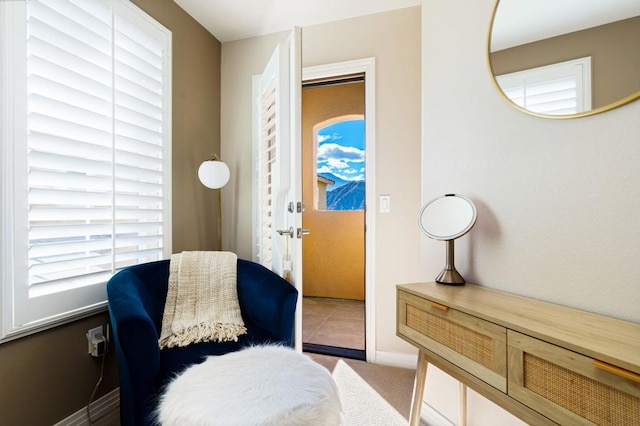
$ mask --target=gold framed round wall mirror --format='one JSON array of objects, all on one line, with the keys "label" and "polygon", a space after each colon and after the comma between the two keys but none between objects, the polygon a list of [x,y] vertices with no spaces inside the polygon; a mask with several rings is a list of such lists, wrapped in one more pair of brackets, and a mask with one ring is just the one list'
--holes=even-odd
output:
[{"label": "gold framed round wall mirror", "polygon": [[506,100],[519,110],[536,116],[550,118],[573,118],[591,115],[610,110],[640,98],[640,0],[497,0],[494,7],[488,38],[488,62],[496,87]]}]

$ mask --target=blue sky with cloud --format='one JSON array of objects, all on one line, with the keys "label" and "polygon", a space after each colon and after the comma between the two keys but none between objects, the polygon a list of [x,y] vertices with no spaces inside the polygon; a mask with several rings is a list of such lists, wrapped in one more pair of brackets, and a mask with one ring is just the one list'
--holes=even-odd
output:
[{"label": "blue sky with cloud", "polygon": [[317,174],[330,173],[346,181],[353,181],[364,180],[365,161],[364,138],[364,119],[357,119],[338,122],[318,130]]}]

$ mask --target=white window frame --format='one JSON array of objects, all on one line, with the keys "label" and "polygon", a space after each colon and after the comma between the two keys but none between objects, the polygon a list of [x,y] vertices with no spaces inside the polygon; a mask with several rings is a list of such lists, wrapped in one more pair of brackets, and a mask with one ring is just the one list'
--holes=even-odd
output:
[{"label": "white window frame", "polygon": [[[23,310],[35,309],[33,304],[24,307],[24,292],[28,293],[27,275],[28,261],[24,256],[16,254],[16,244],[26,244],[17,240],[26,234],[24,218],[17,217],[16,210],[17,202],[26,207],[27,196],[26,161],[15,161],[24,149],[17,148],[26,144],[26,114],[20,111],[26,112],[26,2],[0,2],[0,103],[0,191],[0,344],[4,342],[106,310],[106,286],[102,286],[97,297],[79,299],[77,305],[72,308],[67,307],[52,314],[42,315],[35,320],[20,321],[16,318],[24,318]],[[119,15],[145,28],[150,28],[163,43],[163,129],[163,224],[163,259],[171,255],[171,203],[171,32],[128,0],[96,0],[112,8]]]},{"label": "white window frame", "polygon": [[[591,93],[591,57],[584,57],[576,59],[552,64],[511,73],[503,74],[496,77],[496,81],[507,98],[522,108],[542,114],[559,115],[580,113],[591,109],[592,100]],[[576,111],[555,113],[547,111],[538,111],[527,106],[527,89],[536,86],[543,86],[563,79],[574,79],[575,83],[576,98]],[[522,89],[525,93],[521,103],[511,98],[508,93],[511,89]]]}]

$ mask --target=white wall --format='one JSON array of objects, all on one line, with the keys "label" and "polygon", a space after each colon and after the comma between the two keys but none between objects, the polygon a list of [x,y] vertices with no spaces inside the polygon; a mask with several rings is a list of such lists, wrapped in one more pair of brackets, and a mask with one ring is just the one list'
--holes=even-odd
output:
[{"label": "white wall", "polygon": [[[395,284],[422,280],[420,264],[420,234],[417,224],[417,216],[420,209],[420,98],[420,7],[415,7],[304,28],[302,29],[303,67],[371,57],[376,58],[376,164],[366,165],[375,168],[376,194],[391,194],[391,213],[376,215],[376,259],[375,270],[376,302],[376,351],[383,353],[415,354],[415,349],[395,336],[396,313],[395,304]],[[222,61],[221,156],[229,165],[232,175],[229,183],[223,190],[223,248],[237,252],[240,257],[251,258],[252,167],[251,106],[251,76],[261,72],[276,44],[286,37],[286,32],[272,35],[222,44]]]},{"label": "white wall", "polygon": [[[494,0],[423,0],[422,11],[423,44],[422,48],[423,124],[423,201],[448,192],[457,192],[471,197],[479,209],[477,224],[471,232],[456,243],[456,266],[467,280],[485,286],[640,323],[640,115],[640,101],[596,116],[569,120],[540,119],[519,112],[506,103],[496,91],[487,67],[486,40]],[[425,277],[434,277],[443,268],[444,244],[424,238],[422,255]],[[443,383],[452,394],[456,389],[439,380],[437,372],[428,377],[426,398],[437,398]],[[437,409],[455,416],[455,411],[445,401],[433,401]],[[478,417],[470,417],[469,424],[484,424]]]}]

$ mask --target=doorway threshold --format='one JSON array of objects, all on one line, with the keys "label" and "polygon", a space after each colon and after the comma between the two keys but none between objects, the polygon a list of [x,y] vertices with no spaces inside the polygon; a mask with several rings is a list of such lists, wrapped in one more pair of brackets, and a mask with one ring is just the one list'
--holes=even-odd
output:
[{"label": "doorway threshold", "polygon": [[338,347],[333,346],[310,343],[303,343],[303,351],[306,352],[332,356],[352,359],[366,361],[366,351],[357,349]]}]

